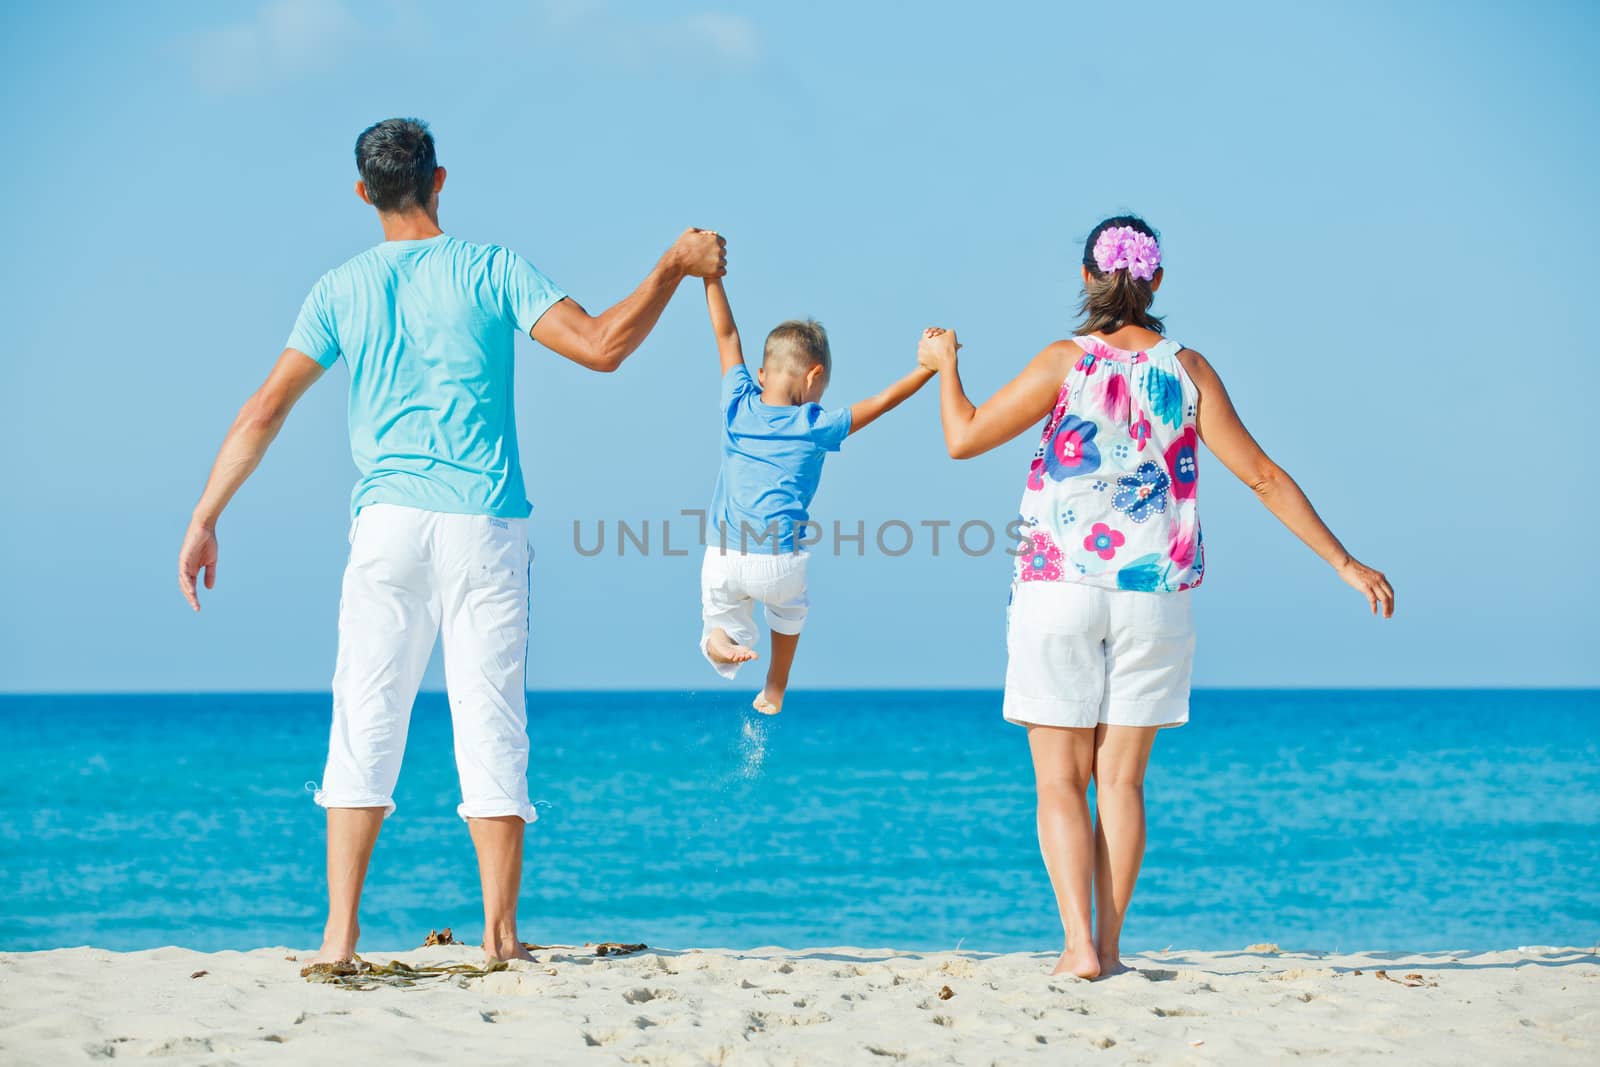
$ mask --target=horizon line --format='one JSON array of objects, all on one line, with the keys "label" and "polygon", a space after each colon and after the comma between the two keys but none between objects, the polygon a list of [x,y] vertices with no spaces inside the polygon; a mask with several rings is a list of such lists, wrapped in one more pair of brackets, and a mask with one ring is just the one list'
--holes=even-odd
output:
[{"label": "horizon line", "polygon": [[[1195,693],[1383,693],[1392,692],[1441,693],[1490,692],[1511,693],[1600,693],[1600,685],[1434,685],[1420,683],[1392,685],[1225,685],[1192,687]],[[174,697],[207,696],[331,696],[330,688],[241,689],[204,688],[192,689],[104,689],[81,689],[0,690],[0,699],[29,697],[161,696]],[[680,687],[617,686],[609,687],[542,687],[525,689],[527,695],[701,695],[734,694],[740,690]],[[821,686],[789,689],[790,694],[926,693],[1003,694],[1002,686]],[[421,688],[416,695],[447,695],[447,688]]]}]

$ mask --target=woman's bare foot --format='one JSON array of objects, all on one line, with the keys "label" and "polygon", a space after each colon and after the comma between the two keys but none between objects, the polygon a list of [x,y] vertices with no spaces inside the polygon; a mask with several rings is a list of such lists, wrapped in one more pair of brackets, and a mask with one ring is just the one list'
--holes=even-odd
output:
[{"label": "woman's bare foot", "polygon": [[359,935],[359,927],[346,930],[326,929],[323,944],[315,955],[306,961],[307,965],[342,963],[353,960]]},{"label": "woman's bare foot", "polygon": [[1123,963],[1118,956],[1114,955],[1109,957],[1102,955],[1099,958],[1100,977],[1108,977],[1128,972],[1133,969]]},{"label": "woman's bare foot", "polygon": [[752,708],[763,715],[776,715],[781,712],[784,695],[781,691],[775,693],[769,686],[752,701]]},{"label": "woman's bare foot", "polygon": [[707,656],[715,663],[729,665],[751,661],[759,657],[755,649],[736,643],[722,628],[713,628],[707,636],[705,646]]},{"label": "woman's bare foot", "polygon": [[1051,975],[1071,974],[1080,978],[1091,980],[1100,976],[1101,968],[1099,958],[1092,944],[1088,944],[1079,947],[1069,948],[1062,953]]},{"label": "woman's bare foot", "polygon": [[492,964],[502,961],[519,960],[534,962],[534,957],[520,940],[514,938],[510,940],[498,941],[485,940],[484,947],[486,962]]}]

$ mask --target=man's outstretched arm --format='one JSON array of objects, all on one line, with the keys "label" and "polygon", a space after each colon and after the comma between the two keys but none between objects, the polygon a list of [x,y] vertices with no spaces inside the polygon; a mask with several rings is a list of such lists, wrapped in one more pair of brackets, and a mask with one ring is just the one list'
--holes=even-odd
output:
[{"label": "man's outstretched arm", "polygon": [[195,611],[200,611],[196,581],[203,568],[205,588],[214,588],[219,550],[214,527],[229,501],[257,466],[297,401],[321,375],[324,369],[307,355],[291,347],[283,352],[264,384],[245,403],[225,437],[200,500],[195,509],[180,551],[178,570],[180,590]]},{"label": "man's outstretched arm", "polygon": [[726,242],[715,232],[690,228],[672,245],[633,293],[599,315],[591,316],[569,296],[545,311],[531,330],[532,338],[561,355],[597,372],[614,372],[647,337],[684,276],[719,277],[726,271]]}]

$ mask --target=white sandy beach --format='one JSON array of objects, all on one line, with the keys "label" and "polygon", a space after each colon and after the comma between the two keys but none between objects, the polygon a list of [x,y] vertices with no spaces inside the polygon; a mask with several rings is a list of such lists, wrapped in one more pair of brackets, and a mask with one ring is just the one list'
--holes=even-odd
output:
[{"label": "white sandy beach", "polygon": [[[1528,948],[1487,954],[1348,954],[1174,951],[1129,958],[1138,971],[1091,983],[1046,976],[1053,958],[1042,954],[903,953],[845,948],[800,951],[650,950],[615,959],[577,948],[539,951],[538,961],[479,978],[438,978],[415,986],[361,991],[305,982],[290,949],[203,953],[174,948],[128,953],[82,949],[0,954],[0,1063],[43,1064],[149,1057],[180,1063],[472,1062],[627,1063],[643,1065],[901,1063],[977,1064],[1090,1059],[1107,1063],[1260,1063],[1296,1053],[1338,1063],[1394,1057],[1421,1063],[1594,1063],[1600,1060],[1600,959],[1593,950]],[[477,950],[455,945],[400,953],[409,964],[476,963]]]}]

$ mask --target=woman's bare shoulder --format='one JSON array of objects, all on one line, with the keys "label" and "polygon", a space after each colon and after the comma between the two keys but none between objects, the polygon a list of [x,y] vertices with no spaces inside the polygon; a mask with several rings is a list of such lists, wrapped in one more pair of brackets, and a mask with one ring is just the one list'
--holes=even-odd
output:
[{"label": "woman's bare shoulder", "polygon": [[1074,364],[1082,355],[1084,350],[1078,343],[1076,338],[1066,338],[1051,342],[1044,347],[1035,358],[1035,362],[1061,363]]},{"label": "woman's bare shoulder", "polygon": [[1201,384],[1202,379],[1210,380],[1216,378],[1216,373],[1212,366],[1200,352],[1192,348],[1184,347],[1179,350],[1176,357],[1183,368],[1197,384]]}]

